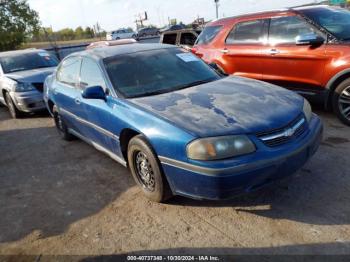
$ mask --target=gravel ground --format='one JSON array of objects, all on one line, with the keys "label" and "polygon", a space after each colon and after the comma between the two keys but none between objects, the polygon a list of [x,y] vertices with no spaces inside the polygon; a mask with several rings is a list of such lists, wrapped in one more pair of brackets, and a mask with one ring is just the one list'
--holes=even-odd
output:
[{"label": "gravel ground", "polygon": [[228,201],[213,202],[209,201],[198,201],[177,197],[166,204],[155,204],[145,200],[126,169],[106,156],[81,141],[65,142],[58,138],[51,118],[42,114],[19,120],[10,119],[5,108],[0,109],[0,254],[44,254],[96,255],[129,253],[172,254],[181,253],[216,254],[350,254],[350,128],[339,123],[334,116],[323,111],[318,111],[325,123],[325,138],[317,154],[293,177],[265,190]]}]

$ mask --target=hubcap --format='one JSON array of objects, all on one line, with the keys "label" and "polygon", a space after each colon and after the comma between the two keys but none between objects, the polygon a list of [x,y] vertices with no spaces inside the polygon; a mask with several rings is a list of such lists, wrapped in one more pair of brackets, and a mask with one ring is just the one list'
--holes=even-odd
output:
[{"label": "hubcap", "polygon": [[142,152],[140,151],[136,153],[135,162],[136,167],[136,171],[138,178],[138,179],[144,188],[152,193],[155,189],[155,179],[153,170],[146,155]]},{"label": "hubcap", "polygon": [[339,105],[340,111],[344,117],[348,120],[350,120],[350,86],[346,88],[345,88],[341,94],[340,93],[339,101]]}]

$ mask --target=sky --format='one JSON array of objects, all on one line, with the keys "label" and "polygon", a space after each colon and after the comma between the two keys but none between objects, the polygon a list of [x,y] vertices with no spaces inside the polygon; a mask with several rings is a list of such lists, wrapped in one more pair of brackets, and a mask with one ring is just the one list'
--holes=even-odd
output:
[{"label": "sky", "polygon": [[[147,10],[149,19],[145,24],[153,24],[159,26],[163,26],[168,23],[168,18],[177,18],[177,22],[190,23],[198,17],[204,17],[207,21],[215,19],[215,7],[214,0],[112,0],[28,0],[30,7],[39,12],[41,22],[43,26],[47,27],[51,26],[55,31],[66,27],[75,28],[79,26],[92,26],[98,22],[103,30],[109,31],[124,27],[130,27],[135,28],[135,20],[137,15]],[[295,6],[315,2],[319,0],[220,0],[219,17],[227,17],[252,12]]]}]

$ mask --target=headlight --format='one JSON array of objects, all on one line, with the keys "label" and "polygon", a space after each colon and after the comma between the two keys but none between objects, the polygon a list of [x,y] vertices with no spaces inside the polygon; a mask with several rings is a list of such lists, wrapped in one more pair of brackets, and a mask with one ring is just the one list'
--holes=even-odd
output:
[{"label": "headlight", "polygon": [[28,83],[16,83],[15,86],[15,90],[13,91],[18,92],[22,92],[31,91],[35,89],[35,88],[32,84]]},{"label": "headlight", "polygon": [[307,122],[310,122],[312,115],[312,109],[310,104],[305,98],[304,101],[303,111],[306,118]]},{"label": "headlight", "polygon": [[187,146],[187,155],[190,159],[199,160],[216,160],[228,158],[238,156],[255,152],[256,149],[254,144],[252,142],[247,136],[243,135],[238,135],[234,136],[230,136],[209,138],[199,139],[192,142]]}]

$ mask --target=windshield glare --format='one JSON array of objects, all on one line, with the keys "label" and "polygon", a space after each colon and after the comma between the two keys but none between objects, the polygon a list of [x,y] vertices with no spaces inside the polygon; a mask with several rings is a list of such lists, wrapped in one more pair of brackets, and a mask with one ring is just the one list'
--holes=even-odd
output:
[{"label": "windshield glare", "polygon": [[120,93],[127,98],[139,97],[153,95],[169,92],[189,87],[195,85],[216,80],[221,77],[201,60],[191,53],[183,51],[177,48],[163,49],[140,52],[117,56],[104,59],[105,66],[110,79],[116,91]]},{"label": "windshield glare", "polygon": [[5,74],[6,73],[10,73],[20,71],[30,70],[40,68],[50,67],[54,67],[58,65],[58,60],[53,56],[46,52],[37,52],[39,53],[34,53],[18,54],[0,57],[0,63]]},{"label": "windshield glare", "polygon": [[308,9],[303,10],[300,12],[327,30],[340,40],[350,40],[350,13],[347,9],[332,7],[333,8],[323,7],[322,8]]}]

